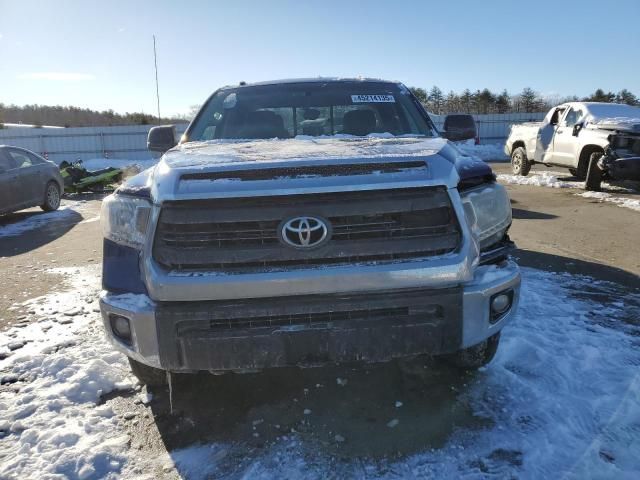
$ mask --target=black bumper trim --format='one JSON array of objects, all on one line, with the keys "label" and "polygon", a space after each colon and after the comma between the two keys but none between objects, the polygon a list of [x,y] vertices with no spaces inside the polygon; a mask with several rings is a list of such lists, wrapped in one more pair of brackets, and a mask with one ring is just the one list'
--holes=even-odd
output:
[{"label": "black bumper trim", "polygon": [[462,287],[444,289],[413,289],[333,295],[318,295],[227,301],[162,303],[157,306],[156,315],[160,360],[162,367],[169,370],[211,370],[216,371],[258,369],[286,366],[308,366],[334,363],[375,362],[425,353],[435,354],[454,352],[462,343]]}]

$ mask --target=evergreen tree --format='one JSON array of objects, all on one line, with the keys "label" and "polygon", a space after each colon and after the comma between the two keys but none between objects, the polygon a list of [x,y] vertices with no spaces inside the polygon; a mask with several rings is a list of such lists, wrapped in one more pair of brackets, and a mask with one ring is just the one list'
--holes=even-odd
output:
[{"label": "evergreen tree", "polygon": [[511,100],[508,93],[506,89],[501,92],[502,93],[497,96],[495,102],[495,106],[497,113],[506,113],[510,111],[511,105]]},{"label": "evergreen tree", "polygon": [[444,96],[442,91],[435,85],[430,91],[428,97],[428,105],[430,111],[436,114],[442,114],[444,110]]},{"label": "evergreen tree", "polygon": [[471,113],[471,112],[473,97],[469,89],[465,89],[462,94],[460,98],[461,109],[461,113]]},{"label": "evergreen tree", "polygon": [[[628,105],[635,106],[640,105],[640,103],[637,97],[629,91],[627,89],[623,89],[617,94],[615,99],[616,103],[623,103]],[[1,123],[1,117],[0,120]]]},{"label": "evergreen tree", "polygon": [[459,98],[454,91],[450,91],[447,95],[444,107],[445,113],[455,113],[461,111]]},{"label": "evergreen tree", "polygon": [[542,103],[535,91],[528,87],[525,87],[519,96],[520,111],[525,112],[536,112],[542,109]]},{"label": "evergreen tree", "polygon": [[607,92],[605,93],[602,89],[598,88],[591,96],[585,98],[584,101],[586,101],[612,103],[616,101],[616,95],[612,92]]},{"label": "evergreen tree", "polygon": [[409,89],[423,105],[426,105],[428,101],[428,97],[427,93],[423,88],[415,87],[410,87]]},{"label": "evergreen tree", "polygon": [[495,96],[486,88],[477,94],[477,97],[478,113],[485,114],[494,112]]}]

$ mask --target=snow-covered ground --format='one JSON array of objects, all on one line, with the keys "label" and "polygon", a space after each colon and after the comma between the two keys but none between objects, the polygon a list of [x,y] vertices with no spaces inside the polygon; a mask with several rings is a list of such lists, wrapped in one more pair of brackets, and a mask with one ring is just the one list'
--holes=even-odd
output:
[{"label": "snow-covered ground", "polygon": [[632,209],[633,210],[640,211],[640,200],[620,197],[615,197],[608,193],[604,192],[598,192],[588,191],[576,195],[578,195],[587,198],[596,199],[601,201],[613,203],[623,207]]},{"label": "snow-covered ground", "polygon": [[106,347],[99,330],[96,296],[99,286],[98,268],[62,269],[54,272],[65,275],[66,290],[31,300],[27,303],[34,323],[26,323],[0,334],[0,381],[3,385],[0,395],[0,478],[102,478],[111,472],[114,476],[124,468],[127,462],[127,436],[118,431],[117,420],[111,408],[99,405],[101,395],[117,389],[130,388],[132,379],[125,374],[122,356]]},{"label": "snow-covered ground", "polygon": [[[550,171],[549,172],[533,173],[525,177],[520,175],[502,174],[497,175],[498,182],[509,184],[537,186],[555,188],[584,189],[584,182],[580,181],[562,180],[558,177],[566,176],[566,173]],[[640,200],[615,196],[605,192],[588,192],[577,193],[578,196],[594,199],[615,204],[622,207],[640,211]],[[618,191],[621,193],[638,193],[625,188],[613,185],[603,182],[602,187],[611,191]]]},{"label": "snow-covered ground", "polygon": [[[299,433],[288,433],[259,449],[231,443],[196,444],[152,458],[140,458],[122,424],[130,420],[99,400],[110,391],[135,387],[122,355],[113,352],[103,339],[96,298],[100,283],[97,268],[56,270],[66,277],[62,290],[28,302],[30,322],[0,333],[0,478],[153,478],[151,467],[158,466],[171,475],[173,464],[183,478],[432,478],[601,478],[634,479],[640,477],[640,326],[640,295],[627,292],[622,286],[589,278],[529,269],[523,270],[523,292],[518,318],[504,330],[501,347],[493,363],[470,378],[450,409],[469,408],[485,427],[455,429],[442,448],[427,449],[408,456],[374,460],[345,458],[338,461]],[[392,421],[380,428],[401,431],[407,424]],[[313,429],[315,411],[301,411],[301,415]],[[254,423],[254,430],[274,426]],[[344,393],[353,387],[343,380]],[[333,441],[350,441],[337,435]]]},{"label": "snow-covered ground", "polygon": [[58,210],[50,212],[36,212],[25,217],[24,219],[14,222],[3,223],[3,219],[0,218],[0,238],[18,236],[28,231],[33,230],[58,221],[65,221],[82,211],[85,201],[71,201],[63,200],[61,206]]},{"label": "snow-covered ground", "polygon": [[478,145],[461,143],[457,145],[466,155],[477,157],[484,161],[500,161],[504,162],[509,161],[509,158],[504,151],[504,144],[495,143],[493,144],[482,144]]}]

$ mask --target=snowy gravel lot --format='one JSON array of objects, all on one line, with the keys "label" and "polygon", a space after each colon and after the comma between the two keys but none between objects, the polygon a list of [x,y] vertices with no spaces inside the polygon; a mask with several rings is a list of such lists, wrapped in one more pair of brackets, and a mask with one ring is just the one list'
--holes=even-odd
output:
[{"label": "snowy gravel lot", "polygon": [[[53,271],[66,279],[58,291],[27,301],[28,319],[0,334],[0,478],[177,478],[490,478],[637,478],[640,474],[640,326],[640,296],[621,285],[570,275],[525,268],[520,312],[515,322],[506,328],[498,355],[490,366],[451,385],[451,409],[460,411],[463,419],[438,445],[417,445],[400,455],[394,442],[406,437],[417,438],[411,424],[427,425],[438,420],[428,397],[413,396],[405,386],[384,385],[368,394],[371,404],[389,387],[395,398],[369,432],[382,447],[373,457],[352,455],[358,441],[350,423],[358,423],[334,405],[312,402],[321,389],[295,389],[271,404],[263,405],[238,420],[246,431],[230,441],[194,441],[178,449],[142,454],[132,445],[139,441],[131,432],[136,423],[153,422],[156,397],[145,393],[128,373],[124,357],[113,352],[103,341],[96,297],[99,287],[98,269],[89,267]],[[294,410],[295,424],[284,429],[272,423],[272,410]],[[356,378],[336,378],[341,393],[356,395]],[[204,427],[191,419],[188,411],[178,415],[174,422],[194,431]],[[326,416],[337,417],[338,429],[326,434],[322,424]],[[136,408],[133,412],[121,411],[122,399]]]},{"label": "snowy gravel lot", "polygon": [[[375,366],[359,369],[335,367],[233,377],[185,376],[177,383],[176,415],[170,415],[167,389],[148,391],[130,375],[126,359],[105,344],[96,300],[99,289],[99,225],[99,198],[64,200],[65,208],[57,212],[25,211],[0,219],[0,267],[6,287],[0,293],[3,309],[0,326],[0,479],[203,478],[569,478],[639,479],[640,475],[640,295],[634,275],[640,268],[632,239],[637,236],[636,212],[615,207],[616,199],[638,200],[623,189],[611,185],[598,195],[577,190],[583,187],[564,172],[544,171],[530,174],[534,186],[557,187],[552,189],[520,186],[524,178],[499,175],[515,201],[512,237],[537,268],[523,268],[523,292],[519,314],[504,332],[497,358],[480,372],[460,376],[444,365]],[[596,277],[554,272],[584,268]],[[601,243],[602,231],[617,233]],[[498,172],[507,172],[509,165],[499,164]]]}]

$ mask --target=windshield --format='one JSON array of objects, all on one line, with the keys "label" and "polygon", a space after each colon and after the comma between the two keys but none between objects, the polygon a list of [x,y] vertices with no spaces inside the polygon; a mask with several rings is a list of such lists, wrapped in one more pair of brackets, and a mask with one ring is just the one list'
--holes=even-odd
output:
[{"label": "windshield", "polygon": [[398,84],[383,82],[323,82],[285,83],[222,89],[212,96],[202,109],[186,133],[187,141],[200,141],[218,139],[263,139],[272,138],[287,139],[302,135],[316,137],[321,136],[344,135],[363,136],[381,134],[420,136],[437,136],[435,129],[426,115],[422,115],[407,89]]}]

